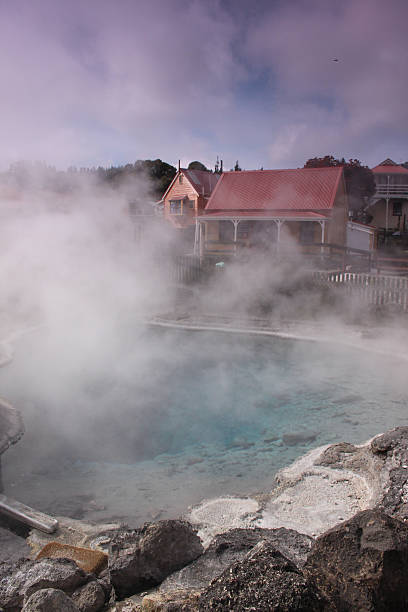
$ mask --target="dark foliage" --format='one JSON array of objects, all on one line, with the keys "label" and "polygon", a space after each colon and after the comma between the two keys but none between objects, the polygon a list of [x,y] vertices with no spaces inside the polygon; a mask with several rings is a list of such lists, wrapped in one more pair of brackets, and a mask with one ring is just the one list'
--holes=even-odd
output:
[{"label": "dark foliage", "polygon": [[192,161],[188,166],[188,170],[197,170],[211,172],[206,166],[199,161]]}]

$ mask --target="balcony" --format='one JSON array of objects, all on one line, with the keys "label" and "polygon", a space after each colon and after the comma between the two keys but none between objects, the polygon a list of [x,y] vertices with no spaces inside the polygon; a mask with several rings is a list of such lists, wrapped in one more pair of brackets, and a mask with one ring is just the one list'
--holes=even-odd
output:
[{"label": "balcony", "polygon": [[376,190],[373,198],[384,198],[393,199],[391,198],[400,199],[408,199],[408,184],[376,184]]}]

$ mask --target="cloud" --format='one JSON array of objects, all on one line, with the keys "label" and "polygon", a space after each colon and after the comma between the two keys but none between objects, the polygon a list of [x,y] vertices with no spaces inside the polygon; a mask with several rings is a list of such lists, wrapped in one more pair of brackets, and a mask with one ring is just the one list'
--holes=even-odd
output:
[{"label": "cloud", "polygon": [[140,158],[161,158],[173,163],[198,159],[211,166],[219,154],[229,169],[238,157],[244,168],[299,166],[309,157],[326,154],[359,157],[370,165],[389,155],[399,161],[406,159],[408,85],[405,76],[408,51],[405,29],[408,7],[403,0],[392,0],[388,4],[375,0],[345,0],[341,3],[328,3],[321,0],[285,2],[258,2],[251,6],[242,0],[212,0],[204,3],[197,0],[121,0],[116,3],[100,0],[64,2],[60,0],[20,1],[0,4],[0,74],[3,95],[0,104],[0,128],[2,132],[0,167],[21,158],[45,160],[58,166],[125,163]]},{"label": "cloud", "polygon": [[[18,2],[3,6],[0,24],[1,55],[0,72],[4,93],[1,104],[0,123],[5,145],[1,155],[4,161],[15,158],[33,157],[62,164],[77,163],[104,163],[120,156],[126,158],[174,155],[174,139],[179,129],[183,134],[183,124],[191,132],[192,125],[202,118],[206,120],[214,108],[222,109],[229,105],[231,83],[235,77],[234,62],[229,44],[234,30],[232,20],[219,9],[216,2],[205,4],[180,0],[135,3],[125,0],[115,4],[103,0],[84,3],[76,1],[69,3],[44,1],[39,3]],[[174,126],[170,133],[167,128],[172,122]]]},{"label": "cloud", "polygon": [[[402,143],[406,140],[408,112],[405,102],[408,92],[408,85],[403,76],[408,57],[408,49],[404,24],[408,15],[408,5],[398,0],[386,4],[373,0],[346,1],[340,4],[319,1],[286,3],[265,15],[261,23],[256,23],[248,34],[247,49],[249,61],[266,70],[273,87],[269,93],[275,97],[274,110],[276,114],[270,126],[272,159],[277,161],[279,140],[287,144],[280,161],[298,159],[298,151],[309,147],[309,156],[332,152],[354,156],[357,152],[373,164],[379,148],[383,148],[380,157],[385,155],[385,144],[389,147],[388,154],[392,156],[404,154]],[[384,143],[384,131],[387,135]]]}]

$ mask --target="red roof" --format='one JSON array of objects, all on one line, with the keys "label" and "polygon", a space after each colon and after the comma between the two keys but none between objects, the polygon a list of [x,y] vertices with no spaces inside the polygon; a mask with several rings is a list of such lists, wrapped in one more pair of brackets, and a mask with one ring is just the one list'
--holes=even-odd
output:
[{"label": "red roof", "polygon": [[325,168],[312,168],[288,170],[264,170],[233,172],[227,172],[223,173],[205,209],[205,213],[212,211],[279,211],[279,216],[288,211],[317,211],[330,210],[333,206],[343,171],[342,167],[329,167]]},{"label": "red roof", "polygon": [[389,158],[383,162],[372,169],[373,173],[380,174],[404,174],[408,173],[408,169],[402,166],[397,164],[391,160]]}]

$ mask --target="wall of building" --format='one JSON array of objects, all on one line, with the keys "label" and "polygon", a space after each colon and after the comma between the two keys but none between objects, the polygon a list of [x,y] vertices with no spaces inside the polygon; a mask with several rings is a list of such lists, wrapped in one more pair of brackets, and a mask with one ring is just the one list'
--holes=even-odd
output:
[{"label": "wall of building", "polygon": [[[199,207],[198,198],[197,194],[194,189],[184,175],[181,174],[182,182],[179,181],[179,176],[177,176],[164,201],[164,215],[166,219],[183,226],[193,223]],[[172,214],[170,211],[170,201],[186,197],[186,195],[189,200],[194,202],[194,208],[190,208],[186,206],[182,205],[182,214]]]},{"label": "wall of building", "polygon": [[339,185],[330,217],[330,220],[326,229],[326,233],[325,242],[333,244],[346,245],[347,239],[348,206],[345,188],[344,179],[342,179]]},{"label": "wall of building", "polygon": [[[388,229],[403,229],[404,221],[404,215],[405,217],[405,225],[408,230],[408,200],[398,200],[390,199],[388,207]],[[386,202],[384,199],[378,201],[367,209],[367,213],[373,217],[369,223],[377,228],[386,228]],[[398,201],[401,202],[401,216],[394,215],[394,203]]]}]

